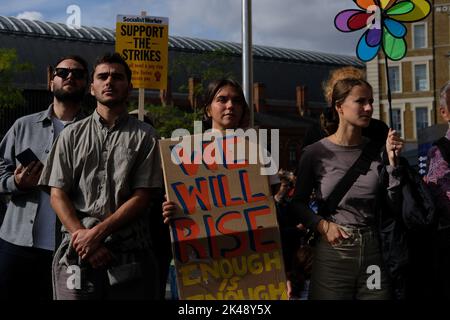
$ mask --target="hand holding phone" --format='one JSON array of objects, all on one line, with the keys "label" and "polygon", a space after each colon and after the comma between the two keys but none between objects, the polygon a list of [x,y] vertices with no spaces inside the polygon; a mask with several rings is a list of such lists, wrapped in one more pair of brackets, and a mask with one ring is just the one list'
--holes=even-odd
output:
[{"label": "hand holding phone", "polygon": [[29,148],[28,148],[16,155],[16,159],[21,163],[23,167],[27,167],[30,163],[34,161],[36,162],[40,162],[39,158],[37,157],[33,151]]},{"label": "hand holding phone", "polygon": [[15,156],[16,158],[21,164],[16,169],[14,173],[14,179],[16,184],[19,189],[23,190],[30,189],[36,186],[38,182],[43,169],[43,165],[30,148],[29,148]]}]

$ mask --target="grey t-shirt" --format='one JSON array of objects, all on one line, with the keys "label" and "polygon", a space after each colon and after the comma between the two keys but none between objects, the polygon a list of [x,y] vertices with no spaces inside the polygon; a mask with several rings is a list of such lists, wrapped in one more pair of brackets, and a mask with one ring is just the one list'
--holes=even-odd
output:
[{"label": "grey t-shirt", "polygon": [[[307,205],[313,188],[319,200],[327,199],[337,184],[361,154],[364,147],[370,140],[364,138],[362,145],[352,146],[343,146],[334,144],[327,137],[305,148],[300,160],[294,201],[300,201]],[[360,175],[340,202],[335,212],[330,215],[328,219],[340,225],[354,227],[370,226],[374,224],[376,200],[379,186],[379,168],[382,164],[380,152],[380,158],[372,162],[369,170],[366,175]],[[386,166],[389,178],[388,194],[394,192],[400,184],[400,179],[393,172],[394,167]],[[301,210],[300,215],[308,227],[313,227],[321,218],[320,216],[312,217],[313,213],[309,210]]]}]

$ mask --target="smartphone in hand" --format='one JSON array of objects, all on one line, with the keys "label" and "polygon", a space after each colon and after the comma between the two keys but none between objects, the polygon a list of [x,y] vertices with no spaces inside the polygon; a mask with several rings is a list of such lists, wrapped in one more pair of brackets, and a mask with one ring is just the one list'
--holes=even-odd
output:
[{"label": "smartphone in hand", "polygon": [[40,162],[40,161],[33,151],[29,148],[27,148],[27,149],[20,153],[16,155],[16,159],[21,163],[23,167],[27,167],[31,162],[35,161]]}]

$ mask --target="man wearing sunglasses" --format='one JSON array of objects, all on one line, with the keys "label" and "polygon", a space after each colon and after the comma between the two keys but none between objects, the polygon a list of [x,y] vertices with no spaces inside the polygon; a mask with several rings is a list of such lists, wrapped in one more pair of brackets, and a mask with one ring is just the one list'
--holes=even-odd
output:
[{"label": "man wearing sunglasses", "polygon": [[55,143],[44,168],[39,184],[50,189],[51,203],[64,227],[63,240],[55,255],[53,264],[54,298],[59,299],[156,299],[158,294],[158,268],[150,240],[148,210],[150,199],[159,194],[162,186],[162,173],[156,132],[152,126],[127,115],[127,101],[132,89],[130,68],[117,52],[99,58],[93,68],[91,93],[97,100],[96,109],[92,115],[76,123],[62,133]]},{"label": "man wearing sunglasses", "polygon": [[[81,102],[86,93],[88,69],[86,61],[78,56],[66,56],[58,61],[54,68],[50,68],[51,75],[49,85],[50,90],[53,94],[53,103],[44,111],[26,116],[17,120],[4,137],[0,144],[0,193],[9,194],[11,197],[3,223],[0,230],[0,299],[41,299],[48,300],[52,298],[51,274],[52,255],[55,248],[55,231],[56,215],[51,207],[49,195],[38,189],[37,184],[43,168],[43,164],[48,156],[54,141],[61,131],[68,125],[81,118],[80,111]],[[31,149],[34,161],[27,160],[21,153],[28,148]],[[38,160],[34,157],[33,152]]]}]

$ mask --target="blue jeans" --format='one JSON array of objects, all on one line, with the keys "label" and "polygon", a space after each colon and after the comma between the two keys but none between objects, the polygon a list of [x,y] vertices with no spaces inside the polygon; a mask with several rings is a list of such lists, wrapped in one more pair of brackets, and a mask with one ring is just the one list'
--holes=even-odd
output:
[{"label": "blue jeans", "polygon": [[0,238],[0,300],[10,299],[11,300],[52,300],[52,290],[51,273],[52,253],[51,251],[30,247],[25,247],[14,245]]},{"label": "blue jeans", "polygon": [[358,229],[354,228],[340,227],[351,236],[341,241],[339,245],[330,245],[327,241],[322,238],[318,241],[314,249],[314,257],[310,289],[310,299],[315,300],[348,300],[359,299],[363,300],[370,299],[392,299],[391,288],[387,272],[382,261],[379,243],[378,234],[370,228]]}]

